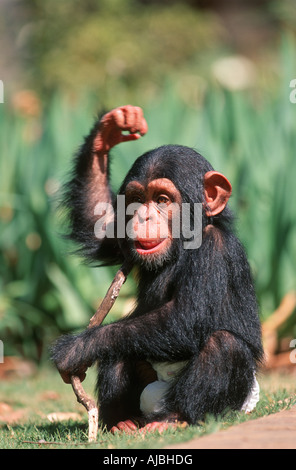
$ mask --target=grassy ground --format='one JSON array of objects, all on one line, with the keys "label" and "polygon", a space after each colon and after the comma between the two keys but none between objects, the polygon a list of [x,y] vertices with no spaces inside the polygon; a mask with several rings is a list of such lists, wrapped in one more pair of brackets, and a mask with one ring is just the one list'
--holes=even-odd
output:
[{"label": "grassy ground", "polygon": [[[87,416],[83,407],[77,403],[70,386],[63,384],[56,371],[46,367],[40,370],[31,378],[3,381],[1,385],[0,398],[0,449],[26,449],[45,448],[49,449],[74,448],[127,449],[159,449],[168,445],[172,445],[223,429],[238,423],[273,413],[289,407],[296,403],[295,372],[288,374],[270,373],[262,374],[259,380],[261,388],[261,398],[256,410],[248,415],[241,413],[229,413],[222,419],[217,421],[210,417],[201,425],[175,431],[169,430],[160,435],[143,436],[139,435],[130,436],[123,434],[114,436],[100,429],[96,444],[87,444]],[[68,412],[75,413],[69,421],[51,422],[47,416],[53,413],[65,413]],[[84,387],[91,393],[95,379],[94,371],[90,371]]]}]

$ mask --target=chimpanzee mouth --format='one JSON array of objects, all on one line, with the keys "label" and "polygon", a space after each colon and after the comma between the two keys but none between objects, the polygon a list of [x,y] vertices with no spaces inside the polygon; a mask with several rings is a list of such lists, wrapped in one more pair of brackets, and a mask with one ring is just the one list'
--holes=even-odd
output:
[{"label": "chimpanzee mouth", "polygon": [[166,239],[150,240],[143,240],[141,239],[140,241],[138,240],[135,241],[135,247],[136,251],[140,254],[152,254],[156,252],[160,249],[161,245],[165,243]]}]

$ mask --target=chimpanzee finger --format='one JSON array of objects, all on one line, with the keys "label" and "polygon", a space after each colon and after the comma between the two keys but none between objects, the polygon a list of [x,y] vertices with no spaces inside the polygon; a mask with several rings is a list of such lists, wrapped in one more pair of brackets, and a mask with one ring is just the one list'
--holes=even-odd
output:
[{"label": "chimpanzee finger", "polygon": [[144,117],[143,116],[141,123],[141,127],[140,125],[139,132],[141,136],[142,136],[146,134],[148,130],[148,125]]},{"label": "chimpanzee finger", "polygon": [[124,108],[126,120],[125,127],[126,125],[126,130],[130,131],[130,134],[122,135],[122,142],[125,142],[139,139],[141,135],[143,135],[147,132],[148,128],[146,121],[144,118],[142,109],[140,107],[126,106]]},{"label": "chimpanzee finger", "polygon": [[70,384],[71,382],[71,377],[69,373],[64,372],[60,372],[61,377],[66,384]]},{"label": "chimpanzee finger", "polygon": [[136,121],[136,132],[138,132],[142,135],[143,135],[147,132],[148,128],[147,122],[146,121],[144,117],[142,108],[138,107],[135,107]]},{"label": "chimpanzee finger", "polygon": [[134,124],[131,129],[131,132],[136,133],[134,132],[139,132],[141,127],[141,122],[143,117],[143,113],[141,108],[136,106],[134,108]]},{"label": "chimpanzee finger", "polygon": [[[140,135],[144,135],[148,129],[147,123],[143,116],[143,112],[141,108],[130,105],[128,105],[120,108],[116,108],[116,109],[112,111],[112,116],[117,126],[123,130],[129,131],[132,134],[139,133]],[[123,141],[130,140],[134,140],[139,137],[133,137],[128,139],[124,138]]]},{"label": "chimpanzee finger", "polygon": [[143,434],[157,432],[161,433],[166,430],[170,427],[176,427],[176,425],[172,423],[164,422],[152,422],[150,423],[149,423],[139,430],[139,432]]},{"label": "chimpanzee finger", "polygon": [[121,421],[117,423],[117,425],[112,427],[110,431],[111,432],[114,434],[115,433],[121,431],[123,431],[127,433],[131,433],[137,431],[138,428],[134,422],[130,420],[125,420],[127,421]]},{"label": "chimpanzee finger", "polygon": [[133,431],[136,431],[138,428],[136,424],[131,420],[127,420],[123,422],[126,426],[125,425],[125,429],[127,428]]},{"label": "chimpanzee finger", "polygon": [[[60,373],[61,377],[66,384],[71,384],[71,377],[73,375],[68,372],[61,372],[60,370]],[[81,382],[83,382],[86,377],[86,373],[85,372],[81,372],[78,374],[74,374],[78,376]]]},{"label": "chimpanzee finger", "polygon": [[131,107],[126,109],[126,130],[129,130],[131,134],[133,134],[137,133],[142,136],[143,135],[145,135],[148,130],[148,126],[146,121],[143,115],[143,110],[139,107]]},{"label": "chimpanzee finger", "polygon": [[118,128],[125,129],[126,127],[126,120],[124,108],[116,108],[116,109],[112,111],[112,116]]},{"label": "chimpanzee finger", "polygon": [[140,134],[135,133],[133,134],[122,135],[121,138],[121,142],[126,142],[130,141],[137,140],[141,137]]},{"label": "chimpanzee finger", "polygon": [[136,111],[134,106],[128,105],[122,108],[125,116],[125,129],[131,131],[129,132],[134,133],[137,131],[136,118]]}]

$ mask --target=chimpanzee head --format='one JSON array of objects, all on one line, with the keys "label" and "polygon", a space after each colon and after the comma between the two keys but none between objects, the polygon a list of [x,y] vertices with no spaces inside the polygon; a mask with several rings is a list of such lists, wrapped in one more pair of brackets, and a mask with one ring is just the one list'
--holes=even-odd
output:
[{"label": "chimpanzee head", "polygon": [[[167,145],[148,152],[138,158],[128,173],[118,193],[125,196],[126,212],[128,216],[127,223],[127,240],[130,253],[136,263],[151,269],[159,268],[170,262],[175,262],[176,256],[180,256],[180,250],[198,248],[195,244],[185,245],[186,240],[193,237],[216,218],[223,212],[231,193],[231,185],[224,175],[215,171],[208,161],[193,149],[184,146],[174,145]],[[195,217],[195,208],[200,205],[199,217]]]}]

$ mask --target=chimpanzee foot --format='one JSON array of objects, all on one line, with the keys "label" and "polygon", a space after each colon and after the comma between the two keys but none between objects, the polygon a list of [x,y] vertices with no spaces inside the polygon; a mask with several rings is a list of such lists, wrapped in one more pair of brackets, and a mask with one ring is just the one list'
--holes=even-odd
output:
[{"label": "chimpanzee foot", "polygon": [[151,422],[140,428],[134,421],[130,420],[126,420],[118,422],[115,427],[114,425],[109,431],[114,434],[118,432],[124,432],[128,434],[133,434],[137,432],[142,434],[151,433],[157,432],[161,434],[163,432],[168,429],[186,428],[189,424],[185,421],[182,422],[177,420],[173,422],[163,421],[158,422],[158,421]]},{"label": "chimpanzee foot", "polygon": [[110,430],[110,432],[114,434],[120,431],[122,431],[129,434],[136,432],[139,429],[137,425],[131,420],[124,420],[126,421],[121,421],[116,424],[116,426],[113,426]]},{"label": "chimpanzee foot", "polygon": [[184,428],[188,426],[188,423],[184,421],[185,422],[177,421],[173,422],[166,422],[168,421],[160,422],[156,421],[147,424],[143,427],[139,429],[139,432],[143,434],[156,432],[156,431],[161,434],[163,432],[168,429],[172,429],[173,430],[179,428]]}]

